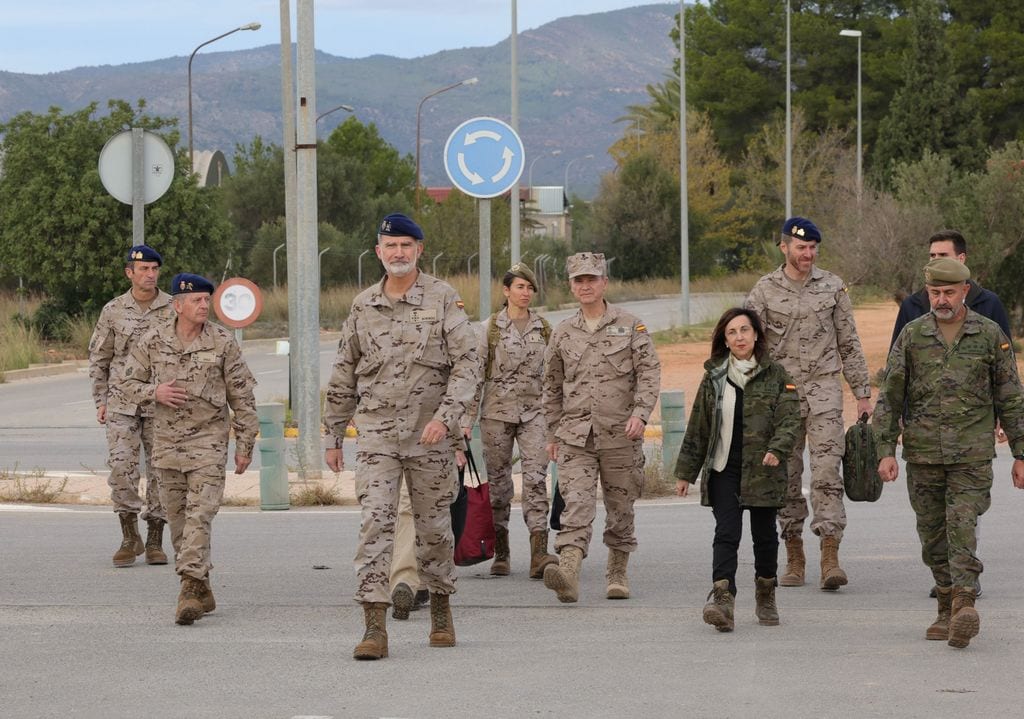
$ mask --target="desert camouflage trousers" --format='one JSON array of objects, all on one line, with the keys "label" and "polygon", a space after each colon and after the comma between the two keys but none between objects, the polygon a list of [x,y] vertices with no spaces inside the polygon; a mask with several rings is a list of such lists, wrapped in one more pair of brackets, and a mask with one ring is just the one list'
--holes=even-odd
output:
[{"label": "desert camouflage trousers", "polygon": [[642,492],[644,459],[641,440],[627,446],[596,450],[592,432],[585,447],[559,444],[559,490],[565,502],[565,508],[561,516],[561,530],[557,533],[554,544],[556,553],[569,546],[579,547],[587,557],[592,534],[592,525],[596,516],[597,487],[600,482],[606,514],[603,541],[608,548],[632,553],[637,547],[634,522],[634,503]]},{"label": "desert camouflage trousers", "polygon": [[406,481],[400,484],[400,491],[389,586],[391,593],[399,583],[405,583],[415,592],[424,588],[420,581],[416,564],[415,545],[415,529],[411,502]]},{"label": "desert camouflage trousers", "polygon": [[801,536],[808,513],[807,501],[802,493],[804,463],[803,459],[805,444],[809,451],[811,476],[810,501],[812,513],[811,531],[818,536],[833,536],[841,541],[847,521],[844,503],[844,489],[841,473],[842,456],[845,450],[844,427],[841,410],[837,409],[805,417],[788,463],[788,478],[786,504],[778,513],[779,534],[782,539]]},{"label": "desert camouflage trousers", "polygon": [[[153,430],[153,419],[107,411],[105,427],[108,447],[108,465],[110,472],[108,479],[113,507],[115,513],[127,513],[139,515],[143,520],[154,519],[165,520],[165,513],[160,498],[157,480],[157,473],[152,466]],[[140,451],[145,449],[146,471],[145,500],[140,495]]]},{"label": "desert camouflage trousers", "polygon": [[158,468],[161,497],[166,511],[172,544],[176,555],[175,568],[177,573],[200,579],[205,578],[212,567],[211,556],[211,527],[213,518],[219,511],[225,487],[225,465],[210,465],[187,472]]},{"label": "desert camouflage trousers", "polygon": [[496,529],[507,529],[514,492],[512,476],[513,440],[518,445],[522,472],[522,484],[521,503],[524,521],[530,533],[545,531],[549,507],[546,481],[548,462],[545,440],[545,421],[542,413],[525,422],[511,423],[498,420],[480,419],[482,445],[487,473],[494,524]]},{"label": "desert camouflage trousers", "polygon": [[918,535],[921,543],[923,561],[931,569],[936,585],[944,587],[952,586],[973,587],[984,566],[976,555],[977,545],[976,527],[978,518],[990,507],[993,476],[991,461],[946,465],[931,465],[907,463],[907,485],[911,505],[915,512]]},{"label": "desert camouflage trousers", "polygon": [[434,451],[420,456],[400,458],[381,454],[358,452],[355,473],[355,492],[362,509],[359,543],[354,561],[358,586],[354,598],[357,602],[380,602],[390,604],[389,580],[395,541],[395,528],[400,498],[399,485],[404,478],[408,487],[415,531],[415,553],[421,581],[431,593],[450,595],[455,593],[454,540],[451,524],[450,506],[455,497],[457,481],[453,472],[454,456],[449,445],[442,451]]}]

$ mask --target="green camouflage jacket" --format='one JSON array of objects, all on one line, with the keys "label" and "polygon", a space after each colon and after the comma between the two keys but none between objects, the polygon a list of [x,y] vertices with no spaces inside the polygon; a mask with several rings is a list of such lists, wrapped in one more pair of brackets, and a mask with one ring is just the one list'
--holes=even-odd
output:
[{"label": "green camouflage jacket", "polygon": [[[740,500],[742,506],[780,507],[784,505],[787,481],[787,460],[793,448],[801,423],[797,391],[792,378],[780,364],[766,357],[760,364],[757,374],[750,379],[743,391],[743,438]],[[712,459],[719,436],[722,397],[726,383],[728,364],[727,360],[708,360],[705,364],[705,373],[696,396],[674,473],[677,478],[693,483],[701,473],[701,505],[710,506],[708,487]],[[761,461],[768,450],[781,460],[777,467],[764,466]]]},{"label": "green camouflage jacket", "polygon": [[901,408],[907,407],[903,430],[904,460],[924,464],[951,464],[987,461],[994,457],[994,429],[997,416],[1008,438],[1014,455],[1024,453],[1024,396],[1010,342],[996,323],[968,309],[961,332],[951,347],[946,347],[934,316],[929,313],[907,324],[890,351],[880,394],[872,419],[879,457],[895,456],[895,446],[900,433]]}]

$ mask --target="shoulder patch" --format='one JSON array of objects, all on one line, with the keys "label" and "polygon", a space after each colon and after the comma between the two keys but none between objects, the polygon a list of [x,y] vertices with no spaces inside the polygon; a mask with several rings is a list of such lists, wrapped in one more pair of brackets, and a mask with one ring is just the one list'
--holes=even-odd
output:
[{"label": "shoulder patch", "polygon": [[788,383],[786,384],[785,385],[785,390],[788,391],[796,391],[796,386],[793,384]]},{"label": "shoulder patch", "polygon": [[638,332],[647,332],[646,324],[640,323],[635,326],[635,330]]},{"label": "shoulder patch", "polygon": [[1008,343],[1003,343],[999,346],[1001,350],[1006,351],[1010,348],[1010,344]]}]

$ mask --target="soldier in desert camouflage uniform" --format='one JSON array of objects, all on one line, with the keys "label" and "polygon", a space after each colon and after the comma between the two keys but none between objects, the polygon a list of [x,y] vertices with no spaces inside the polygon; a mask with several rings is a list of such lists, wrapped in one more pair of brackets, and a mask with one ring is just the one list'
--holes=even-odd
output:
[{"label": "soldier in desert camouflage uniform", "polygon": [[178,274],[171,283],[176,320],[150,330],[136,343],[125,366],[124,385],[126,394],[138,402],[155,400],[153,465],[157,468],[162,500],[167,513],[181,586],[175,619],[178,624],[190,624],[216,607],[208,576],[211,566],[210,527],[223,498],[230,429],[235,430],[235,474],[241,474],[249,466],[258,428],[253,389],[256,383],[241,355],[240,349],[230,332],[208,320],[213,284],[198,275]]},{"label": "soldier in desert camouflage uniform", "polygon": [[[89,370],[98,423],[105,425],[108,445],[110,473],[108,477],[113,507],[119,518],[122,531],[122,543],[113,556],[114,567],[130,567],[144,550],[147,564],[167,564],[167,558],[162,548],[162,537],[166,516],[160,500],[156,473],[153,469],[153,402],[135,403],[125,397],[120,386],[125,361],[135,342],[150,328],[174,318],[170,296],[156,287],[163,259],[158,253],[144,244],[130,248],[124,271],[132,285],[130,290],[107,303],[101,312],[89,344]],[[140,451],[144,446],[146,459],[146,485],[145,508],[139,493],[140,477]],[[144,546],[138,531],[138,516],[148,523],[147,539]]]},{"label": "soldier in desert camouflage uniform", "polygon": [[324,461],[335,473],[343,470],[342,444],[346,427],[353,418],[358,429],[356,492],[363,510],[356,559],[357,588],[354,597],[364,608],[365,634],[353,652],[356,659],[379,659],[387,656],[386,611],[391,599],[388,588],[400,483],[404,473],[414,513],[419,574],[430,592],[431,616],[430,646],[445,647],[456,644],[448,596],[455,592],[454,547],[449,507],[455,496],[456,483],[452,462],[461,419],[479,386],[480,370],[476,348],[477,338],[456,291],[451,286],[418,270],[416,263],[423,250],[423,231],[408,217],[395,213],[382,219],[375,250],[387,273],[383,281],[356,296],[344,327],[326,397],[325,422],[330,433]]},{"label": "soldier in desert camouflage uniform", "polygon": [[606,523],[603,540],[608,549],[606,598],[628,599],[627,561],[636,546],[633,504],[642,491],[644,458],[642,444],[646,424],[659,396],[660,364],[645,326],[638,318],[603,300],[608,281],[604,254],[586,252],[570,256],[566,262],[571,291],[580,303],[580,311],[556,326],[545,356],[544,402],[549,458],[558,461],[560,491],[566,503],[555,543],[560,563],[544,568],[544,583],[563,602],[577,602],[581,562],[588,552],[596,510],[596,491],[600,480],[606,512]]},{"label": "soldier in desert camouflage uniform", "polygon": [[821,538],[821,589],[832,591],[848,583],[846,574],[839,564],[838,550],[846,524],[840,468],[844,447],[843,399],[840,375],[844,375],[857,401],[858,416],[871,412],[868,368],[856,330],[851,303],[846,287],[840,277],[814,266],[822,235],[812,221],[795,216],[783,224],[780,246],[786,262],[774,272],[760,278],[746,299],[746,307],[755,310],[764,328],[771,354],[790,374],[797,384],[803,426],[788,461],[789,480],[786,505],[779,513],[779,529],[787,550],[787,566],[778,583],[784,587],[800,586],[804,583],[805,563],[802,534],[808,504],[802,493],[803,457],[805,443],[809,450],[811,466],[810,498],[813,517],[810,530]]},{"label": "soldier in desert camouflage uniform", "polygon": [[[536,278],[527,265],[518,262],[503,276],[503,289],[506,299],[505,307],[491,317],[485,325],[478,349],[484,368],[485,381],[481,393],[480,427],[496,535],[495,558],[489,573],[501,576],[510,574],[510,554],[508,525],[514,490],[512,479],[513,441],[518,445],[522,472],[522,514],[530,534],[531,557],[529,578],[540,579],[546,566],[558,562],[557,558],[547,552],[548,541],[547,518],[549,508],[546,481],[548,462],[545,425],[541,404],[544,354],[552,330],[547,321],[529,306],[537,286]],[[477,415],[475,403],[468,413],[470,421]]]},{"label": "soldier in desert camouflage uniform", "polygon": [[953,258],[937,258],[925,265],[925,282],[932,312],[905,325],[890,352],[873,424],[879,455],[879,475],[886,481],[893,481],[899,476],[895,452],[902,414],[907,418],[902,429],[909,498],[915,512],[924,563],[931,569],[937,590],[938,616],[926,632],[926,639],[947,641],[950,646],[963,649],[979,631],[981,621],[975,608],[976,581],[984,566],[977,556],[976,519],[988,509],[993,478],[994,430],[998,419],[1013,452],[1012,480],[1015,487],[1024,489],[1024,389],[1020,383],[1010,342],[996,323],[965,307],[970,269]]}]

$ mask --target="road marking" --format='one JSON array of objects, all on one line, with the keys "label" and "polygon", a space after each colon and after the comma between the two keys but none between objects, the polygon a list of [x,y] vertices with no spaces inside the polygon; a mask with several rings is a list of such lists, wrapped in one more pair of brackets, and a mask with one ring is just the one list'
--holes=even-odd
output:
[{"label": "road marking", "polygon": [[281,373],[285,370],[281,369],[275,369],[277,370],[273,370],[258,372],[257,375],[258,376],[266,375],[271,374]]},{"label": "road marking", "polygon": [[62,507],[56,507],[33,505],[11,504],[4,504],[0,503],[0,511],[21,512],[70,512],[70,509]]},{"label": "road marking", "polygon": [[93,404],[93,400],[82,400],[84,401],[79,401],[67,403],[64,403],[63,406],[73,406],[85,404]]}]

